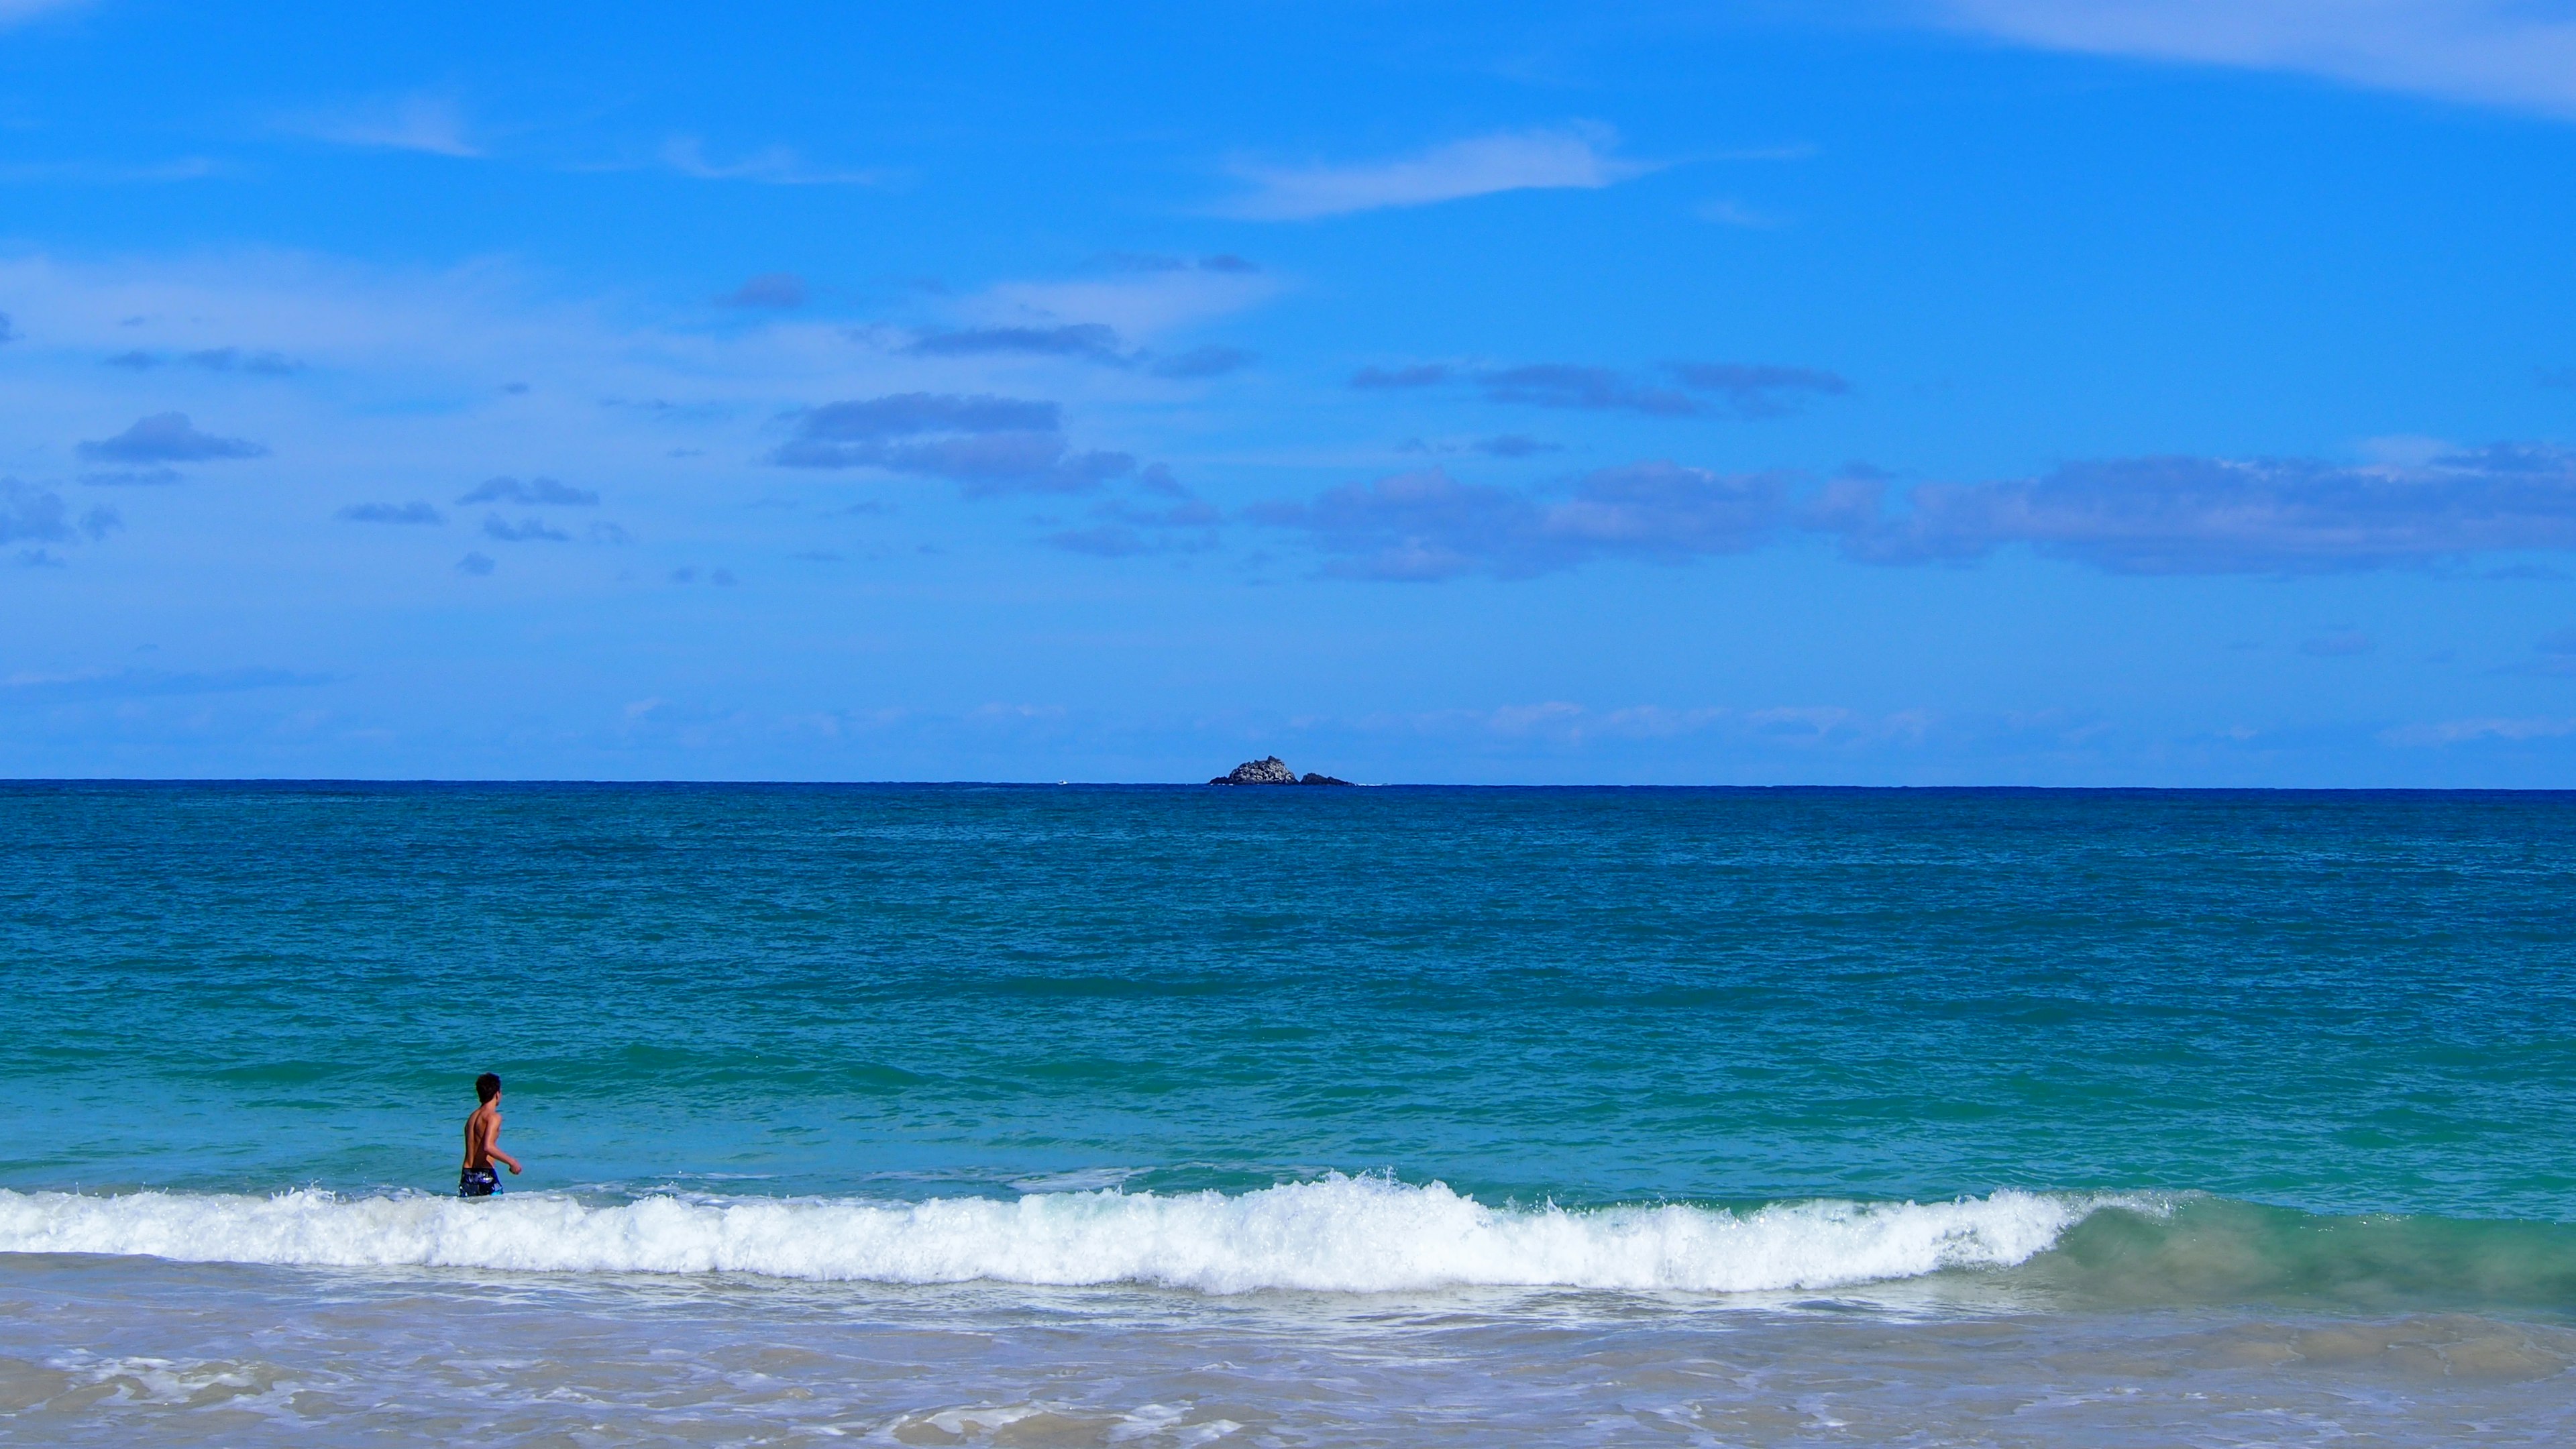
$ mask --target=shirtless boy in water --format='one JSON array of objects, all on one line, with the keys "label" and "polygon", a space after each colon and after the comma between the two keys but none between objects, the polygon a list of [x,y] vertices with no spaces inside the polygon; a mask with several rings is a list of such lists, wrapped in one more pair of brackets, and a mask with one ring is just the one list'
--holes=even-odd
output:
[{"label": "shirtless boy in water", "polygon": [[468,1117],[464,1130],[464,1158],[458,1192],[459,1198],[479,1198],[499,1194],[500,1184],[492,1164],[496,1161],[507,1166],[512,1175],[521,1173],[521,1163],[496,1145],[503,1119],[500,1111],[501,1085],[498,1075],[486,1072],[477,1078],[475,1085],[480,1106]]}]

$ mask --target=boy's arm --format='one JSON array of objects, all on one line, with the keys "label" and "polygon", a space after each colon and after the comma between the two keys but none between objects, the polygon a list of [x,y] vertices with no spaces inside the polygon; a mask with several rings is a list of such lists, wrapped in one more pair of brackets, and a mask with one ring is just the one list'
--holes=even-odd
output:
[{"label": "boy's arm", "polygon": [[519,1175],[522,1169],[519,1161],[501,1149],[497,1143],[501,1125],[497,1117],[488,1124],[485,1151],[493,1159],[506,1165],[513,1175]]}]

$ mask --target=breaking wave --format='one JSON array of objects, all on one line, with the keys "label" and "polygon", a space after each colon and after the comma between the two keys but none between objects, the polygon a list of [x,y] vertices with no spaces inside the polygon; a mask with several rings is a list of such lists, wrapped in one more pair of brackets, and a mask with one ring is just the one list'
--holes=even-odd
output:
[{"label": "breaking wave", "polygon": [[1268,1290],[1379,1292],[1474,1286],[1745,1292],[1827,1288],[2026,1263],[2105,1206],[2156,1216],[2171,1211],[2165,1199],[2005,1192],[1934,1203],[1801,1202],[1740,1211],[1685,1205],[1524,1209],[1488,1207],[1443,1186],[1338,1176],[1243,1193],[1036,1192],[1013,1201],[953,1197],[919,1201],[653,1196],[609,1205],[537,1193],[473,1202],[419,1195],[343,1196],[311,1189],[270,1196],[145,1192],[111,1195],[0,1191],[0,1252],[141,1255],[184,1261],[369,1268],[422,1266],[561,1273],[743,1273],[804,1280],[926,1284],[983,1280],[1036,1285],[1146,1284],[1228,1294]]}]

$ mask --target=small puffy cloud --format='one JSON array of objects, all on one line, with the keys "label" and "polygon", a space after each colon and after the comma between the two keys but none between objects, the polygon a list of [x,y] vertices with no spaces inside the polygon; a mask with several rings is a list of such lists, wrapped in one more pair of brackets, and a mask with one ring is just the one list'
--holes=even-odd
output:
[{"label": "small puffy cloud", "polygon": [[1155,541],[1137,530],[1123,525],[1105,524],[1081,528],[1062,530],[1046,535],[1044,541],[1050,546],[1069,552],[1103,558],[1123,558],[1160,551]]},{"label": "small puffy cloud", "polygon": [[1779,527],[1789,498],[1790,481],[1777,474],[1728,475],[1656,461],[1596,471],[1577,480],[1570,497],[1552,499],[1519,490],[1461,483],[1439,467],[1330,489],[1308,502],[1260,505],[1250,512],[1257,522],[1304,531],[1319,550],[1335,557],[1326,572],[1372,579],[1430,581],[1477,573],[1513,579],[1570,568],[1596,558],[1622,557],[1675,563],[1696,556],[1747,551]]},{"label": "small puffy cloud", "polygon": [[1099,557],[1125,557],[1145,554],[1202,551],[1216,547],[1223,513],[1207,502],[1186,496],[1161,465],[1153,465],[1144,471],[1162,484],[1147,490],[1168,495],[1176,489],[1184,500],[1166,507],[1144,507],[1128,500],[1115,500],[1090,511],[1095,523],[1085,527],[1047,534],[1045,542],[1062,550]]},{"label": "small puffy cloud", "polygon": [[2298,646],[2298,652],[2313,657],[2329,658],[2357,656],[2373,652],[2376,647],[2375,641],[2367,634],[2356,630],[2342,629],[2319,634],[2302,641]]},{"label": "small puffy cloud", "polygon": [[287,376],[302,371],[302,365],[276,351],[252,351],[230,346],[194,351],[173,356],[137,349],[116,353],[103,359],[106,365],[137,371],[146,371],[176,362],[215,372],[240,372],[262,376]]},{"label": "small puffy cloud", "polygon": [[1234,173],[1255,188],[1226,209],[1231,215],[1258,220],[1302,220],[1387,208],[1419,206],[1508,191],[1563,188],[1598,189],[1645,173],[1651,166],[1611,155],[1616,136],[1605,127],[1583,125],[1498,133],[1449,143],[1406,157],[1369,162],[1288,167],[1240,165]]},{"label": "small puffy cloud", "polygon": [[1082,323],[1051,326],[999,326],[924,333],[901,350],[916,356],[947,357],[1017,354],[1063,357],[1113,363],[1125,361],[1117,332],[1103,323]]},{"label": "small puffy cloud", "polygon": [[503,476],[488,479],[457,499],[459,505],[503,502],[534,506],[596,506],[601,500],[597,491],[570,486],[548,477],[536,477],[523,481],[515,477]]},{"label": "small puffy cloud", "polygon": [[[125,526],[118,510],[108,507],[93,507],[73,521],[66,501],[55,491],[27,485],[13,478],[0,478],[0,543],[20,542],[37,543],[70,542],[83,539],[96,544]],[[45,555],[35,562],[44,565],[58,564],[61,560],[44,550],[34,550]]]},{"label": "small puffy cloud", "polygon": [[212,435],[195,430],[186,414],[173,411],[143,417],[120,434],[106,439],[79,442],[75,450],[81,458],[96,461],[151,464],[249,458],[267,455],[269,448],[255,442]]},{"label": "small puffy cloud", "polygon": [[790,309],[802,306],[808,299],[808,286],[801,276],[786,271],[753,275],[732,292],[716,299],[719,305],[740,308]]},{"label": "small puffy cloud", "polygon": [[347,521],[409,525],[439,525],[445,522],[444,515],[424,500],[400,504],[368,503],[351,505],[338,510],[335,516]]},{"label": "small puffy cloud", "polygon": [[1018,433],[935,439],[875,448],[873,465],[890,471],[938,477],[958,483],[969,495],[1011,491],[1073,492],[1088,489],[1133,469],[1133,456],[1114,452],[1071,452],[1059,434]]},{"label": "small puffy cloud", "polygon": [[1787,415],[1807,396],[1847,394],[1849,382],[1835,374],[1815,369],[1762,364],[1666,363],[1663,370],[1675,385],[1662,385],[1606,368],[1558,363],[1535,364],[1481,373],[1475,379],[1489,401],[1572,409],[1630,411],[1659,417],[1730,416],[1747,420]]},{"label": "small puffy cloud", "polygon": [[59,494],[25,484],[13,478],[0,478],[0,543],[23,541],[61,541],[73,537],[67,506]]},{"label": "small puffy cloud", "polygon": [[485,537],[504,542],[538,541],[569,541],[570,535],[535,518],[526,518],[514,524],[495,513],[486,516],[480,529]]},{"label": "small puffy cloud", "polygon": [[1733,415],[1744,418],[1780,417],[1794,410],[1797,402],[1808,396],[1841,396],[1852,391],[1848,380],[1832,372],[1809,368],[1756,364],[1674,362],[1666,364],[1666,370],[1685,387],[1699,393],[1714,394]]},{"label": "small puffy cloud", "polygon": [[814,468],[866,467],[956,481],[969,495],[1013,491],[1071,492],[1087,489],[1134,469],[1134,458],[1121,452],[1073,452],[1062,434],[1057,404],[989,395],[910,393],[826,404],[793,416],[793,436],[770,454],[770,461],[783,466]]},{"label": "small puffy cloud", "polygon": [[[1257,522],[1304,531],[1321,551],[1338,557],[1327,571],[1375,579],[1437,580],[1476,571],[1499,559],[1516,559],[1540,528],[1540,509],[1529,497],[1509,489],[1460,483],[1439,467],[1331,488],[1308,502],[1256,505],[1249,513]],[[1506,567],[1502,572],[1527,575],[1543,569]]]},{"label": "small puffy cloud", "polygon": [[494,560],[479,552],[469,552],[460,559],[454,567],[459,574],[471,577],[490,576],[496,569]]},{"label": "small puffy cloud", "polygon": [[1616,553],[1674,562],[1690,556],[1742,552],[1761,542],[1781,517],[1791,484],[1785,474],[1767,473],[1724,475],[1667,461],[1654,461],[1595,471],[1578,481],[1574,498],[1549,506],[1549,532],[1587,552]]},{"label": "small puffy cloud", "polygon": [[1364,367],[1353,373],[1348,381],[1349,386],[1358,390],[1388,390],[1422,388],[1446,384],[1456,375],[1454,369],[1444,364],[1418,364],[1394,368]]},{"label": "small puffy cloud", "polygon": [[1186,380],[1212,378],[1236,371],[1253,361],[1256,355],[1245,349],[1221,345],[1206,345],[1154,361],[1148,369],[1156,376]]},{"label": "small puffy cloud", "polygon": [[1570,409],[1634,411],[1652,416],[1676,417],[1691,416],[1701,410],[1696,400],[1677,389],[1642,383],[1610,369],[1566,364],[1535,364],[1484,373],[1477,379],[1489,401]]},{"label": "small puffy cloud", "polygon": [[302,370],[302,365],[275,351],[248,351],[234,346],[190,352],[183,359],[191,365],[217,372],[239,371],[260,376],[287,376]]},{"label": "small puffy cloud", "polygon": [[2153,457],[2067,464],[2034,479],[1917,486],[1891,511],[1882,480],[1855,477],[1828,484],[1802,511],[1807,526],[1841,535],[1846,553],[1863,560],[1891,563],[1973,559],[2014,543],[2118,572],[2143,574],[2310,573],[2415,565],[2476,553],[2576,549],[2576,453],[2535,445],[2502,444],[2403,466],[2354,468],[2317,461]]},{"label": "small puffy cloud", "polygon": [[1417,364],[1393,368],[1364,367],[1350,377],[1349,385],[1358,390],[1391,390],[1435,387],[1455,381],[1474,383],[1489,402],[1591,411],[1624,411],[1669,418],[1716,416],[1756,419],[1786,416],[1808,398],[1847,394],[1851,384],[1837,374],[1817,369],[1767,364],[1672,362],[1661,365],[1661,377],[1636,375],[1613,368],[1562,362],[1546,362],[1468,372],[1443,364]]},{"label": "small puffy cloud", "polygon": [[2498,672],[2509,673],[2526,673],[2565,677],[2576,676],[2576,628],[2564,628],[2552,632],[2535,641],[2534,650],[2538,657],[2526,665],[2510,667]]},{"label": "small puffy cloud", "polygon": [[600,398],[601,407],[630,410],[664,422],[686,422],[719,419],[733,412],[729,405],[719,402],[679,402],[659,397],[633,399],[618,397]]},{"label": "small puffy cloud", "polygon": [[964,395],[915,392],[827,404],[796,415],[799,439],[834,442],[872,441],[935,432],[985,433],[1059,430],[1061,412],[1054,402],[1006,398],[987,394]]},{"label": "small puffy cloud", "polygon": [[0,313],[0,343],[6,343],[17,339],[19,334],[15,330],[12,318],[6,313]]}]

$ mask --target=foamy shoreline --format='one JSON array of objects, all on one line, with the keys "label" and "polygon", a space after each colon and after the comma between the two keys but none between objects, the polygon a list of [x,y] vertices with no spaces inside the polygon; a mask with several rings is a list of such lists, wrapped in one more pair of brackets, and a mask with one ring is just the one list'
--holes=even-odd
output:
[{"label": "foamy shoreline", "polygon": [[1927,1204],[1809,1201],[1739,1211],[1674,1204],[1570,1210],[1492,1208],[1439,1185],[1336,1176],[1244,1193],[1037,1192],[1012,1201],[960,1197],[919,1201],[652,1196],[601,1206],[558,1194],[523,1194],[475,1204],[424,1195],[345,1196],[309,1189],[268,1196],[140,1192],[111,1196],[0,1191],[0,1252],[93,1253],[179,1260],[354,1268],[420,1266],[559,1273],[747,1273],[792,1279],[922,1284],[983,1280],[1065,1286],[1129,1282],[1226,1294],[1272,1290],[1375,1292],[1475,1286],[1734,1292],[1824,1288],[2025,1262],[2102,1205],[2154,1210],[2153,1200],[2016,1192]]}]

